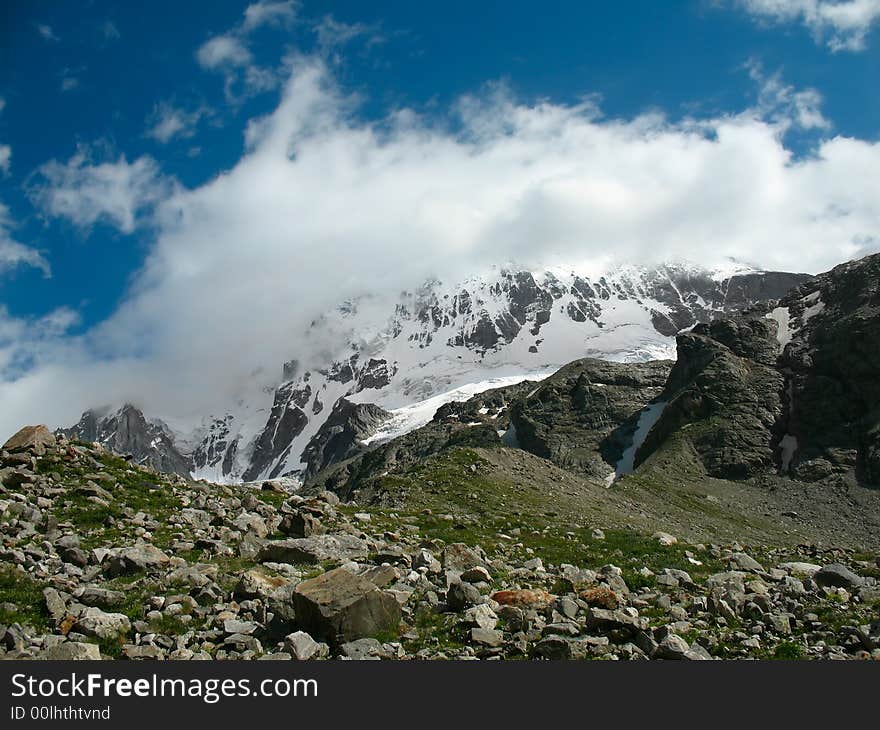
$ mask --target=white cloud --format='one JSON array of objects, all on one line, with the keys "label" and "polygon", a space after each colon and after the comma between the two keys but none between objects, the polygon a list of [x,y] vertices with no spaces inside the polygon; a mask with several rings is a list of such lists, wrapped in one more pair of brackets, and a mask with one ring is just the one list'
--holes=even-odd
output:
[{"label": "white cloud", "polygon": [[13,225],[8,207],[0,201],[0,275],[19,266],[30,266],[41,270],[46,277],[51,276],[51,270],[48,262],[40,252],[13,239],[10,230]]},{"label": "white cloud", "polygon": [[115,23],[110,20],[106,20],[101,26],[101,32],[105,40],[117,40],[121,38],[121,34]]},{"label": "white cloud", "polygon": [[289,25],[295,18],[299,3],[292,0],[274,2],[269,0],[265,0],[248,5],[244,12],[244,19],[242,23],[243,32],[249,32],[265,25],[284,26]]},{"label": "white cloud", "polygon": [[74,68],[66,67],[62,70],[60,75],[61,79],[60,87],[62,92],[68,92],[74,90],[79,87],[80,83],[78,76],[86,70],[84,66]]},{"label": "white cloud", "polygon": [[753,15],[761,19],[779,23],[792,22],[801,22],[810,29],[818,41],[824,40],[832,51],[860,51],[865,49],[867,35],[880,18],[880,0],[739,0],[740,5]]},{"label": "white cloud", "polygon": [[378,26],[372,24],[358,23],[348,23],[336,20],[332,15],[326,15],[313,26],[319,46],[325,54],[358,38],[365,39],[368,47],[383,42],[384,38]]},{"label": "white cloud", "polygon": [[0,144],[0,170],[4,175],[9,174],[11,165],[11,147],[8,145]]},{"label": "white cloud", "polygon": [[4,110],[6,103],[4,98],[2,97],[0,97],[0,112],[2,112]]},{"label": "white cloud", "polygon": [[209,39],[197,50],[197,60],[203,68],[213,70],[231,67],[244,67],[252,63],[252,56],[250,52],[236,36],[229,34],[223,34]]},{"label": "white cloud", "polygon": [[165,145],[175,138],[192,138],[199,122],[209,111],[206,107],[200,107],[191,111],[184,110],[166,102],[162,102],[156,105],[149,119],[146,135]]},{"label": "white cloud", "polygon": [[800,90],[783,82],[781,73],[777,72],[767,76],[759,62],[752,60],[746,66],[750,76],[758,86],[758,111],[764,118],[772,120],[785,128],[795,127],[805,130],[829,130],[832,124],[824,116],[821,110],[822,98],[818,91],[811,88]]},{"label": "white cloud", "polygon": [[[771,117],[760,105],[732,115],[672,122],[654,113],[629,119],[602,119],[594,105],[523,104],[499,88],[460,101],[447,124],[422,119],[415,110],[401,109],[375,125],[358,120],[354,104],[320,62],[298,58],[275,112],[248,125],[246,152],[236,165],[196,189],[171,188],[158,210],[155,242],[122,307],[108,320],[76,340],[60,339],[53,357],[44,348],[39,367],[0,387],[0,432],[13,431],[24,422],[72,422],[87,406],[127,400],[149,404],[152,412],[173,419],[210,411],[261,369],[274,375],[280,363],[294,355],[307,362],[311,354],[300,335],[315,315],[358,293],[392,296],[432,275],[451,280],[512,259],[530,267],[585,260],[645,262],[681,257],[710,265],[729,255],[772,269],[818,271],[878,249],[880,234],[880,143],[839,136],[819,138],[810,155],[796,159],[785,145],[786,131],[797,122],[822,135],[825,129],[804,110],[817,111],[778,80]],[[61,198],[60,213],[92,222],[118,193],[110,184],[77,198],[83,180],[91,191],[91,166],[76,160],[49,169],[72,198]],[[103,213],[131,228],[135,204],[129,201]],[[159,173],[149,164],[151,181]]]},{"label": "white cloud", "polygon": [[36,27],[39,34],[44,40],[56,42],[61,39],[56,35],[51,27],[47,24],[38,24]]},{"label": "white cloud", "polygon": [[221,73],[224,78],[224,94],[230,103],[237,104],[250,97],[277,87],[280,80],[277,72],[270,68],[265,68],[256,63],[248,44],[250,33],[263,26],[284,27],[294,20],[298,6],[293,0],[282,2],[264,0],[250,5],[245,9],[242,21],[227,32],[212,37],[200,46],[196,53],[197,62],[205,69]]},{"label": "white cloud", "polygon": [[131,233],[157,203],[170,193],[173,183],[161,175],[157,163],[150,156],[143,156],[129,163],[123,154],[115,161],[93,163],[89,149],[81,148],[65,164],[53,160],[41,166],[29,190],[30,197],[48,215],[65,218],[80,228],[88,229],[99,221],[114,225],[125,233]]}]

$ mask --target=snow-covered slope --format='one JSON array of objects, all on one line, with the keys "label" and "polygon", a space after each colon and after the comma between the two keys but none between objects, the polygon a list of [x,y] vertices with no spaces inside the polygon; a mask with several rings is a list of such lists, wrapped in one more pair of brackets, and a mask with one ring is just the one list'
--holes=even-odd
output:
[{"label": "snow-covered slope", "polygon": [[217,416],[208,416],[195,427],[177,427],[176,448],[191,458],[191,474],[214,481],[252,480],[299,474],[305,470],[304,451],[342,396],[354,403],[372,403],[392,412],[389,422],[379,426],[374,439],[388,438],[424,424],[443,403],[526,378],[541,378],[573,359],[592,356],[621,362],[675,357],[675,333],[723,312],[742,309],[762,300],[781,297],[804,276],[759,272],[737,265],[713,272],[681,263],[653,268],[625,266],[603,274],[559,267],[539,271],[497,270],[456,283],[433,281],[392,301],[375,296],[347,302],[319,317],[291,350],[307,354],[284,365],[283,380],[273,392],[261,390],[239,399],[231,408],[218,403]]}]

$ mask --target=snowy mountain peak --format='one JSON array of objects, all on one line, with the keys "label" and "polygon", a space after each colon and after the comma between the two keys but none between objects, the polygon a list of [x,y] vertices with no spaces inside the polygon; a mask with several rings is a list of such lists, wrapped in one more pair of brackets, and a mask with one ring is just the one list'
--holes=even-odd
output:
[{"label": "snowy mountain peak", "polygon": [[[640,361],[674,357],[676,333],[723,313],[744,309],[759,301],[778,298],[807,277],[803,275],[756,271],[735,261],[713,270],[679,262],[654,267],[622,266],[601,273],[586,267],[551,267],[539,271],[502,267],[452,283],[432,279],[392,300],[374,295],[349,300],[316,318],[297,346],[298,355],[280,368],[284,379],[273,392],[258,391],[172,441],[173,453],[163,460],[196,477],[220,481],[254,480],[309,473],[314,439],[328,440],[327,432],[319,432],[342,397],[352,404],[373,404],[391,413],[385,425],[369,418],[369,427],[386,437],[416,426],[442,404],[477,392],[475,383],[490,388],[501,382],[542,377],[574,359],[590,356],[619,361]],[[86,433],[95,431],[81,422]]]}]

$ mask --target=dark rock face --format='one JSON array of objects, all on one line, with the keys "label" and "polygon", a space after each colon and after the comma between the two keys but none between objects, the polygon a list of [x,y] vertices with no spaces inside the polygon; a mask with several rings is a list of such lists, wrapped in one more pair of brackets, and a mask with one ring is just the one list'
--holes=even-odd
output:
[{"label": "dark rock face", "polygon": [[592,478],[605,479],[611,467],[620,457],[635,429],[633,416],[660,393],[672,364],[668,361],[622,364],[585,358],[570,364],[542,382],[529,394],[515,402],[510,411],[510,419],[519,446],[564,468]]},{"label": "dark rock face", "polygon": [[788,406],[785,430],[797,442],[790,469],[799,478],[811,481],[834,474],[845,475],[872,486],[880,486],[880,254],[844,264],[800,287],[779,303],[789,310],[793,335],[780,358],[780,367],[787,377]]},{"label": "dark rock face", "polygon": [[134,461],[164,472],[188,475],[192,468],[191,459],[181,453],[175,445],[173,435],[165,424],[157,420],[147,420],[141,411],[133,405],[127,404],[117,412],[109,415],[94,411],[84,413],[77,426],[59,431],[69,438],[89,442],[99,442],[106,448],[118,453],[131,454]]},{"label": "dark rock face", "polygon": [[303,459],[307,465],[306,478],[315,474],[332,463],[344,460],[359,450],[359,442],[373,434],[377,426],[389,418],[391,414],[380,407],[370,404],[355,404],[341,397],[335,405],[332,412],[315,435],[309,442],[303,453]]},{"label": "dark rock face", "polygon": [[725,320],[697,326],[690,332],[678,336],[678,358],[660,398],[666,404],[659,418],[636,455],[637,464],[675,433],[686,433],[707,472],[713,476],[736,479],[745,478],[774,465],[774,430],[782,414],[783,376],[774,367],[776,345],[776,323],[768,319],[753,319],[740,322]]},{"label": "dark rock face", "polygon": [[276,391],[274,403],[266,427],[261,433],[255,445],[249,467],[242,476],[245,481],[253,480],[259,477],[271,464],[276,463],[276,467],[269,475],[272,479],[280,473],[283,459],[289,452],[293,441],[302,431],[308,422],[308,418],[296,402],[301,401],[302,391],[296,388],[294,381],[281,387]]}]

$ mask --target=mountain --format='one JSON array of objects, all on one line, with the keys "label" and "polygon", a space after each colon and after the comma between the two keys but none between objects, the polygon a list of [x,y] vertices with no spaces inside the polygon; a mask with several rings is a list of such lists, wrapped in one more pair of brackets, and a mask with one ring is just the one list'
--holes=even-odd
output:
[{"label": "mountain", "polygon": [[58,429],[65,436],[87,442],[98,442],[111,451],[128,455],[137,463],[144,464],[163,472],[185,474],[191,469],[191,460],[177,449],[174,436],[170,428],[158,419],[147,420],[139,409],[127,403],[117,411],[112,412],[107,409],[86,411],[76,425],[67,429]]},{"label": "mountain", "polygon": [[[342,402],[379,408],[350,430],[360,441],[385,440],[427,423],[443,403],[464,399],[482,390],[549,375],[567,362],[586,356],[615,361],[645,361],[674,356],[674,336],[683,329],[784,296],[791,287],[809,280],[807,275],[757,271],[738,265],[712,271],[685,264],[670,264],[653,268],[628,266],[601,273],[556,267],[541,272],[503,269],[453,284],[432,281],[389,302],[373,296],[345,302],[316,319],[296,347],[308,355],[284,364],[282,381],[274,390],[250,394],[230,406],[218,403],[216,415],[206,414],[200,423],[169,427],[150,413],[150,403],[142,404],[137,418],[127,416],[135,406],[84,415],[79,425],[65,431],[67,436],[109,444],[155,467],[217,482],[250,481],[283,476],[305,479],[326,466],[327,422],[346,430],[336,406]],[[331,460],[347,455],[351,445],[340,450],[338,439]]]},{"label": "mountain", "polygon": [[[306,484],[307,489],[328,489],[359,500],[398,503],[400,476],[429,458],[465,447],[491,449],[515,446],[580,478],[609,485],[627,477],[666,491],[676,482],[702,483],[721,479],[734,492],[733,482],[761,483],[783,495],[804,495],[808,483],[857,503],[857,489],[880,489],[880,255],[874,255],[802,282],[778,301],[765,302],[678,333],[676,361],[616,363],[589,358],[574,361],[539,382],[500,388],[439,409],[430,424],[377,447],[367,444],[364,451],[326,469]],[[880,529],[880,516],[869,512],[851,517],[875,530]]]}]

